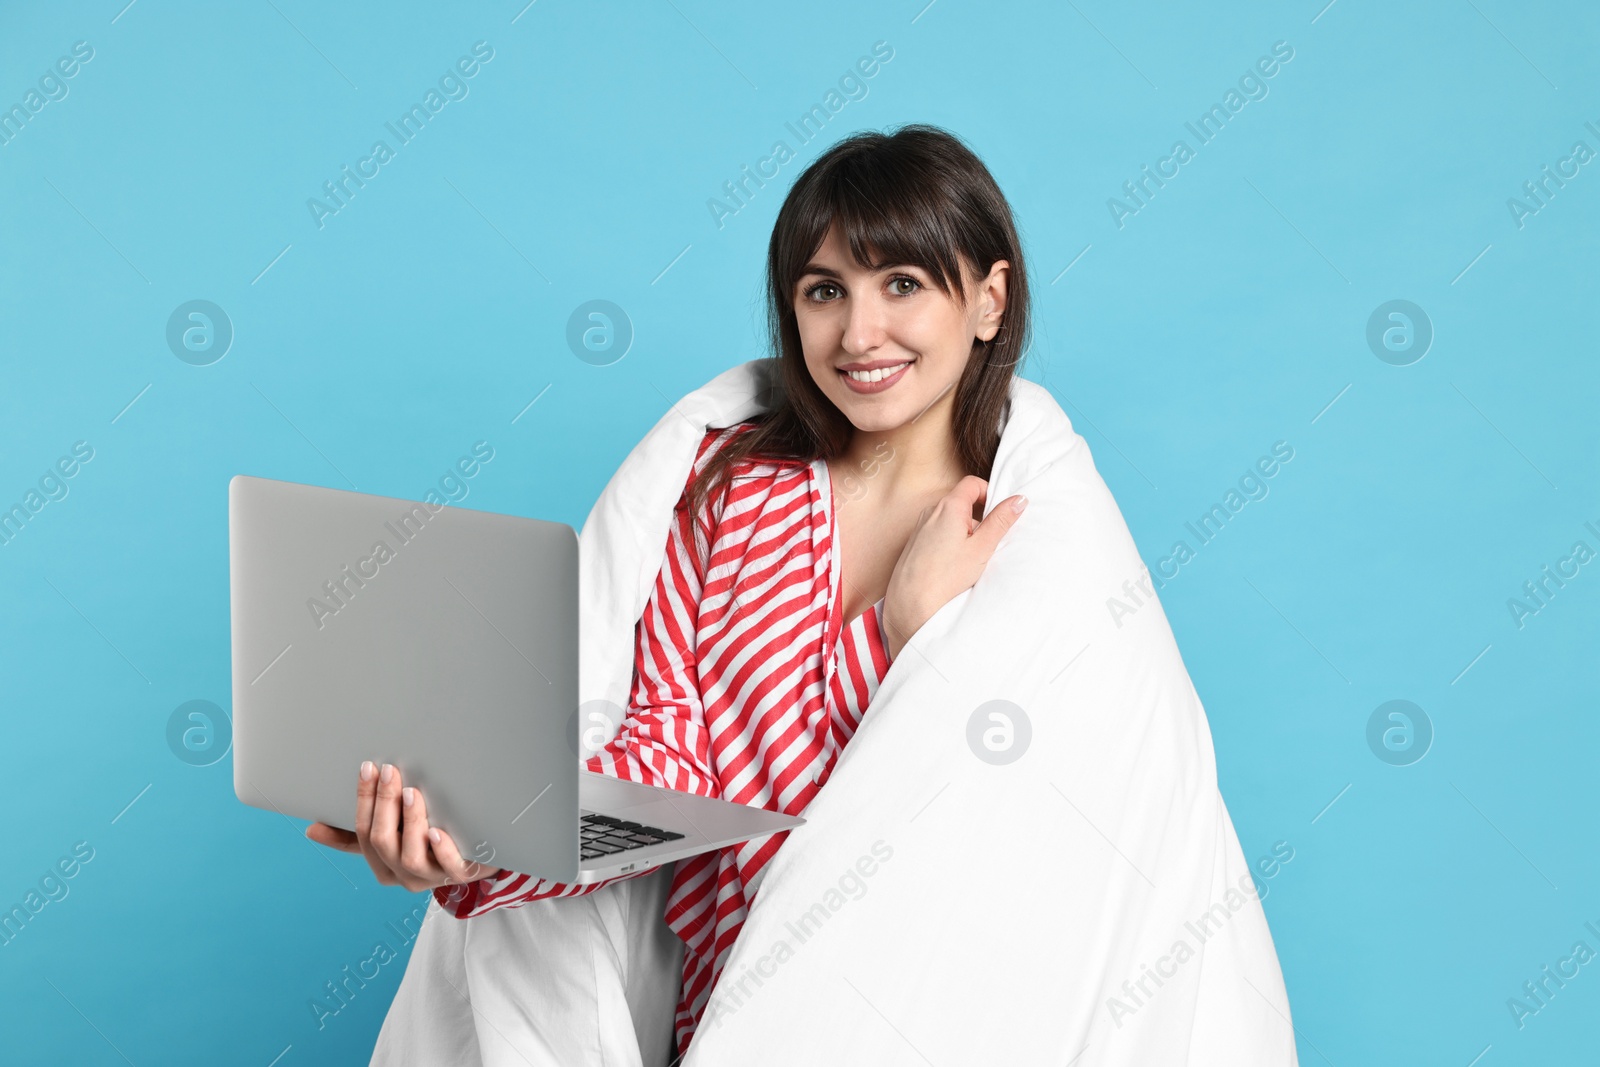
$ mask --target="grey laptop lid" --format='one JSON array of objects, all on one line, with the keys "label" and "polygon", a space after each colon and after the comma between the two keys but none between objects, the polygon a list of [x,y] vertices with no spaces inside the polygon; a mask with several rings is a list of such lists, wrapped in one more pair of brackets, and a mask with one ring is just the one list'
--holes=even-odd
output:
[{"label": "grey laptop lid", "polygon": [[[229,482],[235,791],[245,804],[352,829],[358,766],[363,759],[397,764],[427,798],[429,821],[450,833],[465,857],[568,881],[579,873],[577,723],[579,582],[577,533],[564,524],[239,475]],[[539,744],[540,738],[568,737],[572,744]],[[450,788],[449,783],[474,783],[472,792]]]}]

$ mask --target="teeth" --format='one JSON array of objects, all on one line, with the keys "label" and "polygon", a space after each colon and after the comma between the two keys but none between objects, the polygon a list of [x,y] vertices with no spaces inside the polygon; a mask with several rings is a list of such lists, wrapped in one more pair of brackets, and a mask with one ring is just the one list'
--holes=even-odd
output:
[{"label": "teeth", "polygon": [[847,375],[858,382],[869,383],[879,381],[896,373],[909,363],[903,363],[894,366],[868,371],[846,371]]}]

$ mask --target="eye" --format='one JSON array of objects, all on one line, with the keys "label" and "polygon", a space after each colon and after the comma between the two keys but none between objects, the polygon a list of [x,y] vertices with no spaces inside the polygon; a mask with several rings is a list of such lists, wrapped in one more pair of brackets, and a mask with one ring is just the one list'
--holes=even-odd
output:
[{"label": "eye", "polygon": [[[908,275],[899,274],[892,277],[888,283],[892,294],[901,297],[909,297],[924,287],[918,279]],[[825,289],[837,293],[841,288],[833,281],[823,281],[803,290],[802,295],[808,300],[814,302],[829,302],[837,296],[819,296]]]}]

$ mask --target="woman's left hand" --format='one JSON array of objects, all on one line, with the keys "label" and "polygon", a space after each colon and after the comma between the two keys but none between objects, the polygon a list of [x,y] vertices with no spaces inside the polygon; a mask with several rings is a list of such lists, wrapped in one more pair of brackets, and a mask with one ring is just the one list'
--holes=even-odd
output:
[{"label": "woman's left hand", "polygon": [[494,868],[463,859],[448,833],[429,826],[425,799],[418,788],[404,787],[398,767],[385,763],[380,773],[369,760],[361,765],[357,785],[355,831],[342,830],[317,821],[304,831],[311,841],[343,851],[363,854],[381,885],[400,885],[413,893],[446,885],[470,883],[493,873]]}]

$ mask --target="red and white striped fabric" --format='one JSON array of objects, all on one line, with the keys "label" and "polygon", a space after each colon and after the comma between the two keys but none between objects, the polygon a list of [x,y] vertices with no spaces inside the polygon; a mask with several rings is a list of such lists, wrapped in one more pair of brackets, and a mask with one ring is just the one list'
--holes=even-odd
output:
[{"label": "red and white striped fabric", "polygon": [[[825,782],[839,753],[850,740],[890,663],[881,623],[882,599],[845,626],[833,557],[835,501],[825,461],[805,462],[745,461],[701,513],[697,532],[687,509],[687,485],[674,514],[662,568],[636,630],[634,678],[626,718],[610,743],[587,762],[590,769],[625,779],[800,815]],[[685,944],[684,969],[675,1027],[678,1052],[684,1055],[768,865],[788,835],[783,831],[678,862],[670,890],[665,921]],[[435,889],[440,906],[459,919],[551,897],[578,896],[636,873],[581,887],[502,870],[473,884]],[[714,450],[753,426],[743,423],[706,432],[687,483],[692,485]]]}]

